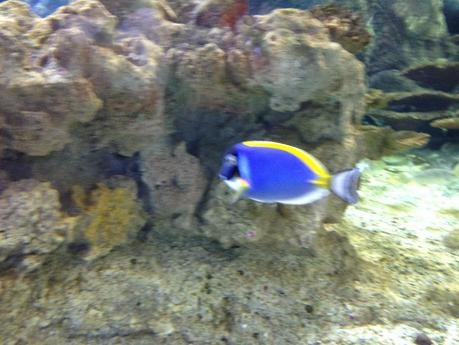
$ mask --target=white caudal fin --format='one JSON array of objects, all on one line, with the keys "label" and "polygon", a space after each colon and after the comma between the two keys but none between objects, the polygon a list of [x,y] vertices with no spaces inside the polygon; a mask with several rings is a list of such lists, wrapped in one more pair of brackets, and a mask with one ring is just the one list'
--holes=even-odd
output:
[{"label": "white caudal fin", "polygon": [[333,193],[343,200],[349,204],[353,204],[357,203],[359,198],[357,192],[360,177],[361,173],[361,169],[355,167],[354,169],[343,171],[336,174],[332,177],[331,185],[331,189]]}]

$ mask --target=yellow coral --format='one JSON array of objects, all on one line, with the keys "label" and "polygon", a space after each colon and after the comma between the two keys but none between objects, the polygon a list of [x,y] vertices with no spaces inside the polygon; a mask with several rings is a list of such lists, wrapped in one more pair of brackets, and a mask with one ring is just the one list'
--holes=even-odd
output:
[{"label": "yellow coral", "polygon": [[89,252],[86,256],[87,259],[92,259],[106,254],[111,251],[114,247],[125,243],[135,235],[146,222],[145,214],[137,200],[136,195],[136,191],[125,187],[110,188],[103,183],[99,183],[96,189],[91,193],[90,202],[85,204],[85,198],[81,189],[76,186],[73,190],[73,198],[76,205],[85,210],[79,217],[75,238],[81,237],[90,244]]}]

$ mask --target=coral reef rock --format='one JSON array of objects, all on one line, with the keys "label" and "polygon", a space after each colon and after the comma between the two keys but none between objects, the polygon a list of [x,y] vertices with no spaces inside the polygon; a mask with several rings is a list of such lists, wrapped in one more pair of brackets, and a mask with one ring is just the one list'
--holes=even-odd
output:
[{"label": "coral reef rock", "polygon": [[319,21],[315,20],[306,12],[288,9],[274,11],[269,15],[262,17],[257,25],[266,29],[261,42],[261,49],[269,59],[267,66],[254,75],[254,80],[271,94],[270,105],[273,110],[280,111],[294,111],[299,109],[301,104],[305,102],[333,96],[341,100],[348,98],[355,100],[364,90],[362,86],[363,74],[362,66],[348,53],[338,45],[328,41],[327,32]]},{"label": "coral reef rock", "polygon": [[363,151],[363,156],[372,159],[379,159],[385,155],[391,155],[397,153],[401,153],[412,149],[424,147],[428,142],[430,138],[430,135],[426,133],[422,133],[414,131],[404,131],[406,130],[398,131],[394,130],[389,127],[365,126],[360,126],[360,134],[363,141],[361,147]]},{"label": "coral reef rock", "polygon": [[431,123],[431,126],[437,128],[448,130],[459,130],[459,117],[450,117],[452,118],[440,119],[436,120]]},{"label": "coral reef rock", "polygon": [[[106,147],[126,155],[131,155],[149,143],[151,133],[162,122],[163,94],[163,77],[159,71],[163,54],[162,49],[154,43],[138,35],[121,35],[115,30],[118,20],[97,1],[74,1],[68,6],[61,7],[54,14],[43,19],[33,16],[24,3],[9,1],[0,4],[0,21],[5,24],[2,28],[4,44],[1,64],[9,67],[2,69],[0,76],[3,86],[0,101],[1,149],[12,149],[32,155],[46,155],[52,151],[60,150],[74,140],[79,124],[84,124],[85,131],[92,131],[97,139],[95,146]],[[19,25],[19,20],[27,25]]]},{"label": "coral reef rock", "polygon": [[[174,48],[167,53],[175,76],[182,85],[182,92],[192,93],[189,98],[194,106],[199,107],[201,102],[208,101],[207,107],[211,106],[236,110],[248,102],[247,95],[252,96],[249,106],[253,104],[253,96],[260,91],[268,93],[270,108],[277,111],[294,111],[299,109],[302,103],[314,100],[334,97],[347,104],[356,103],[345,100],[359,98],[364,91],[363,84],[363,67],[356,59],[337,44],[329,40],[327,30],[321,23],[306,12],[292,9],[281,9],[264,16],[252,17],[252,23],[240,23],[241,34],[234,36],[219,29],[211,30],[214,34],[206,37],[207,43],[200,42],[199,47]],[[232,46],[231,52],[226,51]]]},{"label": "coral reef rock", "polygon": [[315,7],[311,10],[311,14],[317,19],[321,21],[329,31],[332,40],[341,44],[343,48],[354,54],[363,50],[363,48],[369,44],[371,37],[369,33],[364,26],[363,22],[357,13],[345,9],[339,6],[333,5],[327,5],[325,6],[319,6]]},{"label": "coral reef rock", "polygon": [[[439,58],[449,58],[453,61],[459,52],[457,45],[457,29],[457,0],[420,0],[416,1],[394,0],[385,1],[349,0],[334,0],[331,6],[351,9],[362,18],[364,30],[369,32],[372,38],[370,43],[363,52],[362,58],[366,65],[370,75],[380,72],[397,69],[403,69],[420,61],[432,61]],[[253,0],[251,4],[252,13],[265,13],[277,7],[292,7],[312,10],[319,5],[319,12],[324,12],[320,7],[327,9],[331,2],[327,0],[265,0],[261,1]],[[332,15],[332,27],[338,24],[345,24],[336,31],[346,33],[349,16],[337,17],[341,20],[334,19]],[[352,35],[355,29],[360,32],[359,25],[347,32]]]},{"label": "coral reef rock", "polygon": [[162,17],[166,17],[171,20],[176,19],[176,15],[167,0],[115,0],[117,1],[109,0],[101,0],[100,2],[106,7],[108,11],[119,18],[124,18],[128,15],[139,10],[152,9],[159,12]]},{"label": "coral reef rock", "polygon": [[143,172],[142,177],[143,182],[149,187],[150,193],[150,201],[153,208],[156,219],[163,219],[172,218],[174,226],[180,228],[191,228],[194,213],[203,196],[207,184],[207,180],[202,168],[197,158],[187,153],[185,144],[181,143],[171,152],[167,146],[161,149],[158,146],[151,150],[142,151],[141,168]]},{"label": "coral reef rock", "polygon": [[101,102],[96,96],[87,82],[83,80],[78,81],[67,79],[56,80],[52,77],[44,80],[40,78],[27,80],[19,77],[9,84],[9,88],[2,92],[1,107],[0,113],[4,118],[4,124],[3,128],[8,137],[6,141],[6,148],[12,149],[35,156],[45,156],[51,152],[63,149],[72,139],[68,129],[77,122],[87,122],[93,119],[96,112],[101,106]]},{"label": "coral reef rock", "polygon": [[43,183],[33,180],[23,180],[9,183],[6,189],[0,194],[0,269],[6,269],[14,267],[27,271],[35,269],[43,262],[46,255],[58,248],[65,241],[68,231],[73,227],[73,219],[64,217],[60,210],[61,206],[58,193],[49,183]]},{"label": "coral reef rock", "polygon": [[228,27],[233,29],[240,18],[248,13],[248,0],[204,0],[198,5],[194,11],[194,16],[196,24],[207,27]]}]

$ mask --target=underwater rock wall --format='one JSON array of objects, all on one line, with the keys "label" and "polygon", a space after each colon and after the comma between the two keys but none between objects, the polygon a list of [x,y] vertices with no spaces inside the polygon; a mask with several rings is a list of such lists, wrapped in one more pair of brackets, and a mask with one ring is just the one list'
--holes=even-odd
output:
[{"label": "underwater rock wall", "polygon": [[[12,0],[1,3],[3,54],[0,95],[0,144],[5,180],[15,181],[30,178],[53,183],[61,198],[63,211],[77,217],[85,208],[75,208],[71,196],[75,186],[81,186],[87,194],[113,175],[124,175],[136,181],[139,201],[150,214],[157,231],[171,232],[166,224],[215,239],[227,246],[253,242],[310,247],[324,221],[337,221],[345,206],[333,198],[299,210],[288,207],[259,207],[243,201],[238,206],[229,206],[224,192],[217,184],[215,173],[222,153],[230,145],[244,139],[272,139],[303,147],[320,158],[332,172],[348,168],[364,155],[374,158],[425,144],[429,136],[418,132],[428,122],[432,122],[432,128],[456,130],[455,115],[442,115],[432,105],[440,106],[447,114],[457,103],[456,94],[415,88],[412,93],[382,93],[376,110],[370,110],[369,116],[402,132],[397,133],[385,128],[357,127],[365,111],[365,78],[363,66],[349,51],[358,52],[368,43],[368,35],[355,15],[336,6],[317,8],[311,12],[293,9],[279,9],[262,16],[247,16],[237,2],[222,2],[213,15],[232,15],[231,19],[213,22],[209,16],[218,2],[208,1],[195,8],[190,1],[108,2],[76,1],[43,19],[34,15],[24,3]],[[401,77],[425,85],[416,68],[410,68]],[[446,88],[454,91],[456,82],[453,77]],[[412,31],[421,30],[422,22],[413,26]]]},{"label": "underwater rock wall", "polygon": [[[446,116],[457,104],[455,64],[412,66],[401,72],[374,74],[369,83],[390,88],[366,96],[364,66],[352,53],[374,66],[369,71],[410,65],[414,56],[444,56],[450,43],[442,43],[446,28],[442,23],[440,3],[387,1],[338,1],[364,11],[377,33],[370,47],[364,26],[353,13],[328,6],[311,12],[291,9],[268,10],[261,16],[246,16],[246,1],[223,1],[161,0],[117,1],[76,0],[44,19],[34,15],[24,3],[12,0],[0,3],[0,295],[0,337],[8,344],[253,344],[335,344],[410,345],[417,339],[440,344],[457,344],[458,276],[457,160],[445,167],[445,159],[459,156],[453,145],[432,157],[393,155],[371,165],[362,186],[363,202],[345,211],[345,204],[333,197],[305,207],[263,205],[245,201],[230,206],[228,192],[214,177],[223,152],[230,145],[245,139],[272,139],[303,147],[322,160],[333,173],[353,165],[364,156],[375,158],[424,145],[430,137],[412,124],[428,122],[433,128],[454,128],[456,116]],[[390,121],[395,128],[359,125],[367,107],[375,121]],[[422,76],[443,72],[452,78],[426,82]],[[401,51],[398,59],[391,50],[395,44]],[[308,6],[322,1],[305,1]],[[429,22],[440,23],[432,30]],[[435,180],[435,185],[418,186]]]},{"label": "underwater rock wall", "polygon": [[[417,110],[419,103],[428,103],[435,108],[435,103],[443,104],[441,97],[426,95],[433,89],[457,94],[455,77],[457,61],[459,57],[458,36],[455,23],[459,22],[457,1],[453,0],[400,1],[396,0],[386,1],[351,1],[347,0],[325,1],[320,0],[308,1],[252,1],[250,10],[253,14],[266,13],[277,7],[292,7],[310,10],[315,16],[321,20],[329,30],[331,39],[335,39],[347,49],[353,51],[354,47],[359,47],[359,42],[364,43],[365,49],[358,49],[358,57],[365,63],[371,88],[388,92],[412,92],[414,97],[407,95],[406,105],[403,110],[389,108],[376,111],[370,110],[365,117],[365,123],[380,126],[390,126],[396,130],[410,130],[431,135],[429,145],[434,148],[439,148],[443,143],[457,140],[457,102],[452,102],[450,107],[427,110]],[[425,101],[418,98],[421,102],[411,102],[407,100],[417,98],[418,91],[426,93]],[[395,94],[386,96],[386,101],[395,96]],[[367,41],[366,36],[371,35],[371,41]],[[350,8],[353,12],[346,14]]]},{"label": "underwater rock wall", "polygon": [[361,0],[357,1],[351,0],[337,0],[333,1],[313,0],[304,1],[293,0],[287,1],[273,0],[271,1],[251,1],[251,7],[252,13],[263,13],[277,7],[292,7],[304,9],[311,9],[317,6],[329,5],[330,3],[350,9],[359,13],[363,20],[367,29],[372,35],[372,42],[369,48],[364,53],[362,57],[366,64],[368,73],[372,74],[391,69],[401,69],[421,60],[434,60],[438,58],[453,58],[459,52],[455,43],[454,30],[449,30],[451,18],[456,18],[454,1],[430,0],[407,1],[403,0]]},{"label": "underwater rock wall", "polygon": [[[0,4],[2,51],[1,90],[0,102],[1,144],[1,167],[6,173],[3,189],[8,188],[8,181],[21,181],[25,178],[36,178],[43,182],[52,182],[61,203],[49,205],[79,219],[74,228],[68,229],[62,242],[75,252],[90,257],[97,257],[107,253],[117,244],[125,243],[129,237],[134,238],[145,222],[142,210],[142,202],[138,200],[136,183],[141,184],[135,153],[157,142],[162,142],[167,133],[163,108],[165,79],[162,48],[140,35],[119,32],[116,28],[118,20],[98,1],[76,1],[44,19],[34,16],[23,2],[8,1]],[[126,175],[135,180],[130,192],[104,187],[107,178],[118,174]],[[20,259],[28,254],[28,249],[14,248],[1,259],[8,262],[12,256]],[[71,196],[77,186],[88,201],[86,207],[81,199],[78,208]],[[9,226],[4,229],[2,223],[2,232],[9,238],[15,236]],[[21,216],[9,212],[10,219],[5,219],[6,224]],[[114,198],[119,205],[98,205]],[[19,241],[28,241],[24,236],[17,234]]]},{"label": "underwater rock wall", "polygon": [[[285,236],[277,233],[283,225],[259,227],[243,206],[237,206],[229,211],[220,205],[221,196],[214,196],[215,170],[225,149],[239,140],[260,138],[278,140],[311,149],[333,172],[350,167],[362,156],[356,149],[356,129],[364,110],[364,68],[354,56],[329,38],[327,26],[306,11],[289,9],[276,10],[264,16],[241,18],[245,13],[231,10],[238,20],[204,24],[197,18],[210,7],[190,8],[179,2],[108,2],[106,7],[101,2],[80,0],[58,9],[54,14],[42,19],[32,14],[25,4],[17,1],[0,3],[5,43],[4,65],[10,67],[2,71],[3,89],[0,105],[2,129],[1,136],[2,161],[11,180],[30,178],[48,181],[48,174],[64,200],[69,200],[75,185],[79,185],[88,193],[107,178],[117,174],[127,175],[135,180],[145,207],[153,216],[153,223],[166,225],[169,221],[194,233],[203,233],[228,245],[226,232],[237,238],[249,230],[258,233],[251,241],[263,238],[266,231],[275,233],[271,237],[276,243]],[[307,210],[303,217],[293,210],[284,211],[285,224],[304,223],[296,236],[299,241],[286,240],[304,246],[328,215],[338,219],[343,207],[335,200]],[[220,220],[233,212],[247,218],[243,233],[229,231],[235,227]],[[136,169],[109,167],[102,160],[123,165],[117,155],[134,164]],[[77,215],[83,209],[73,207],[72,202],[63,202],[64,211]],[[75,173],[81,163],[86,167],[84,175]],[[267,218],[277,215],[278,211],[267,208]],[[69,160],[65,167],[59,167],[59,159]],[[212,215],[217,210],[224,213],[216,220]],[[158,230],[171,231],[165,226],[159,226]],[[174,13],[176,8],[182,9],[179,16]],[[19,22],[27,22],[29,26],[23,27]],[[180,24],[180,18],[190,18]],[[222,7],[224,13],[232,8]]]},{"label": "underwater rock wall", "polygon": [[[2,99],[0,104],[3,122],[2,149],[9,149],[32,155],[44,156],[53,151],[62,150],[66,144],[78,141],[78,123],[88,123],[83,131],[93,133],[94,146],[110,146],[112,150],[128,156],[139,150],[158,124],[162,115],[163,89],[158,70],[158,61],[161,56],[161,49],[152,42],[129,38],[113,39],[116,19],[97,1],[77,1],[68,7],[63,7],[51,17],[40,19],[33,16],[22,2],[9,1],[1,4],[5,24],[3,37],[10,40],[4,42],[5,54],[3,64],[9,67],[2,70]],[[130,54],[139,44],[146,61],[132,63],[127,57],[137,58],[136,54]],[[18,21],[31,23],[29,27],[18,26]]]}]

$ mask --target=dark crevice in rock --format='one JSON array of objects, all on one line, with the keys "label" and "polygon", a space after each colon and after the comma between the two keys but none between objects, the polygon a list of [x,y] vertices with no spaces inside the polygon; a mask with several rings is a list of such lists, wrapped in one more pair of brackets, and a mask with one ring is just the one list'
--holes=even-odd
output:
[{"label": "dark crevice in rock", "polygon": [[76,215],[81,212],[72,201],[71,188],[77,184],[88,190],[101,180],[118,175],[130,177],[137,183],[138,197],[142,202],[146,212],[152,212],[152,206],[149,202],[149,189],[142,180],[139,165],[139,152],[129,157],[103,150],[88,152],[90,153],[79,152],[75,155],[74,148],[68,147],[62,151],[53,153],[45,157],[32,157],[22,153],[10,150],[5,151],[0,161],[0,166],[7,174],[9,180],[15,181],[32,178],[42,181],[50,181],[59,192],[63,211],[71,215]]},{"label": "dark crevice in rock", "polygon": [[209,199],[209,195],[213,185],[212,184],[212,180],[209,180],[206,187],[204,192],[203,193],[202,197],[196,206],[194,213],[194,215],[196,219],[200,225],[204,225],[206,224],[206,220],[204,219],[202,215],[205,209],[205,207]]},{"label": "dark crevice in rock", "polygon": [[410,95],[405,97],[401,97],[393,100],[389,102],[387,109],[394,111],[401,112],[428,112],[433,111],[446,110],[454,104],[459,102],[459,99],[453,96],[447,94],[437,93],[426,93],[428,92]]},{"label": "dark crevice in rock", "polygon": [[68,243],[67,247],[67,251],[72,254],[77,255],[79,255],[87,253],[89,250],[89,243],[88,243],[84,241],[76,241]]},{"label": "dark crevice in rock", "polygon": [[414,81],[422,87],[431,88],[446,92],[453,92],[459,84],[459,63],[448,63],[444,64],[429,64],[408,69],[402,74],[406,77]]},{"label": "dark crevice in rock", "polygon": [[413,91],[419,88],[419,87],[416,83],[405,76],[401,75],[398,70],[386,70],[369,76],[369,87],[373,89],[377,89],[381,90],[385,92],[394,92]]},{"label": "dark crevice in rock", "polygon": [[449,143],[459,143],[459,130],[451,130],[445,131],[435,128],[429,127],[424,130],[427,134],[431,134],[431,138],[426,147],[435,150],[441,149],[444,144]]},{"label": "dark crevice in rock", "polygon": [[138,197],[142,202],[145,210],[150,213],[154,210],[151,204],[150,191],[148,186],[143,181],[139,162],[140,158],[139,152],[136,152],[133,156],[129,157],[124,156],[114,153],[107,153],[104,154],[104,158],[100,162],[100,170],[103,171],[106,178],[117,175],[129,176],[137,183]]},{"label": "dark crevice in rock", "polygon": [[24,254],[18,251],[18,252],[13,253],[7,257],[7,258],[0,262],[0,276],[3,274],[7,274],[8,272],[13,271],[18,267],[20,266],[24,258]]},{"label": "dark crevice in rock", "polygon": [[17,181],[23,179],[31,178],[32,176],[31,165],[27,162],[28,156],[22,153],[16,151],[10,150],[5,150],[1,159],[0,160],[0,165],[4,171],[6,171],[10,180],[13,181]]},{"label": "dark crevice in rock", "polygon": [[240,115],[232,113],[218,112],[213,112],[204,110],[188,111],[182,115],[177,115],[175,125],[177,129],[177,135],[181,140],[185,141],[188,153],[199,158],[205,170],[206,174],[210,177],[214,177],[220,164],[223,153],[232,145],[238,142],[251,138],[252,133],[262,130],[262,124],[257,122],[256,115],[242,119]]},{"label": "dark crevice in rock", "polygon": [[450,34],[459,34],[459,2],[456,0],[444,0],[443,11],[445,18],[448,30]]}]

